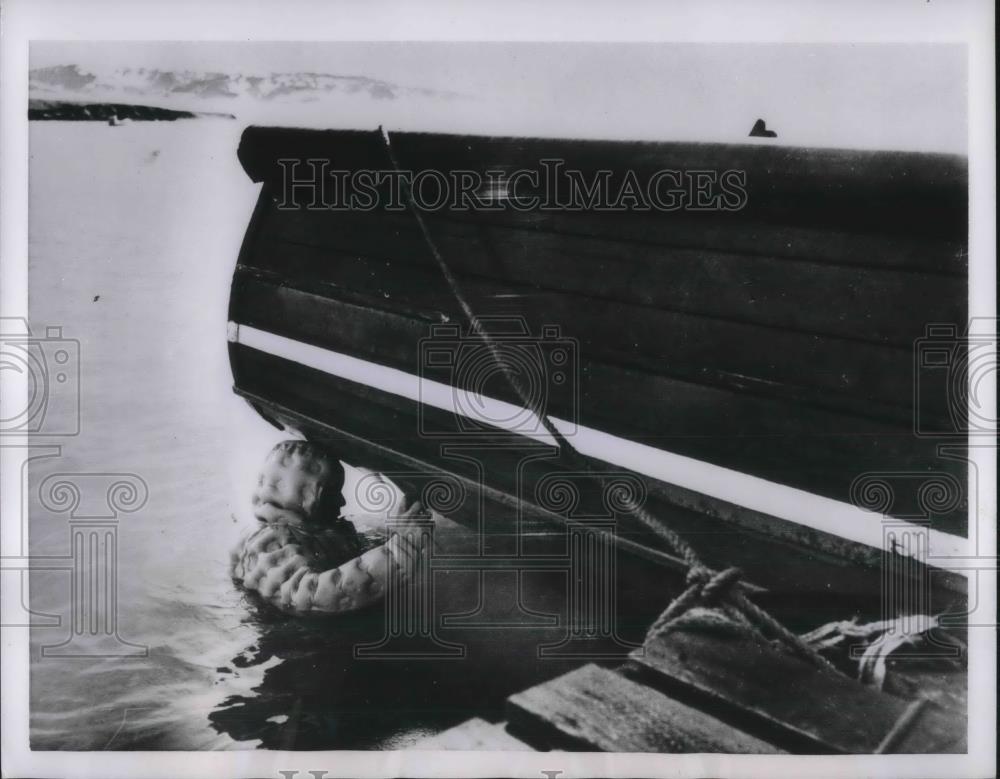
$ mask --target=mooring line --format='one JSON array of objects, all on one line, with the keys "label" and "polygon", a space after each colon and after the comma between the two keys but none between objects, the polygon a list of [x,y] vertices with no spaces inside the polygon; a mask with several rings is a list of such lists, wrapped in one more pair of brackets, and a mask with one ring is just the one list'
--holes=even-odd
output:
[{"label": "mooring line", "polygon": [[[646,634],[649,639],[668,630],[685,613],[695,606],[704,606],[717,609],[729,606],[741,615],[765,637],[769,634],[778,639],[797,655],[821,669],[840,675],[840,671],[804,640],[784,626],[770,614],[749,600],[741,588],[741,570],[731,567],[718,572],[706,567],[692,546],[676,532],[641,506],[626,499],[627,512],[661,538],[676,555],[682,558],[688,567],[687,588],[670,603]],[[408,208],[418,224],[426,244],[472,331],[482,339],[492,357],[526,409],[534,414],[554,440],[561,454],[568,457],[572,464],[594,476],[607,489],[607,481],[575,448],[551,421],[505,362],[498,346],[488,331],[483,327],[467,301],[460,284],[436,244],[414,198],[397,159],[389,133],[380,126],[379,130],[390,162],[403,183]],[[684,626],[697,626],[697,621],[686,620]]]}]

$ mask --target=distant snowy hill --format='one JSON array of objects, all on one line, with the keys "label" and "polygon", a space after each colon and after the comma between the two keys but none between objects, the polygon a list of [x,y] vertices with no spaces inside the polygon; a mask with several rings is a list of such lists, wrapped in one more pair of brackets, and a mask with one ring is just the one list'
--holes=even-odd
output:
[{"label": "distant snowy hill", "polygon": [[322,101],[334,96],[354,96],[384,101],[416,96],[445,98],[458,97],[457,93],[406,86],[362,76],[310,72],[251,74],[122,67],[102,73],[89,72],[73,63],[32,69],[29,73],[29,94],[35,99],[48,99],[158,103],[172,106],[195,107],[207,102],[217,109],[228,103],[239,114],[239,107],[263,103],[298,104]]},{"label": "distant snowy hill", "polygon": [[[704,142],[967,153],[966,60],[957,46],[792,46],[689,44],[610,46],[606,44],[352,43],[197,44],[193,42],[81,44],[42,40],[32,45],[29,97],[35,100],[137,105],[180,111],[232,114],[239,125],[251,125],[431,132],[474,135]],[[778,137],[749,136],[758,118]]]}]

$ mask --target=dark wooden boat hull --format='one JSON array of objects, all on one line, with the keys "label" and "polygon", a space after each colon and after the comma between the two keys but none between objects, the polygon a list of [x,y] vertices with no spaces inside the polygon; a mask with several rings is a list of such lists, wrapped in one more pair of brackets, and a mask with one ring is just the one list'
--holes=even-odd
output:
[{"label": "dark wooden boat hull", "polygon": [[[966,170],[964,160],[949,156],[693,144],[634,144],[400,134],[392,142],[400,165],[411,170],[516,170],[556,157],[579,171],[738,170],[746,174],[747,201],[740,211],[598,212],[440,210],[423,214],[434,242],[456,274],[476,315],[521,323],[542,351],[563,338],[573,345],[572,382],[544,385],[548,413],[647,452],[676,454],[755,479],[778,493],[874,509],[871,538],[913,536],[937,542],[965,537],[969,492],[961,431],[928,437],[917,422],[948,433],[955,402],[940,385],[918,397],[915,356],[929,325],[950,324],[960,335],[966,313]],[[526,685],[587,661],[623,660],[682,583],[686,567],[612,499],[593,474],[581,473],[538,435],[484,428],[366,376],[425,377],[518,404],[506,382],[428,372],[426,344],[469,341],[460,312],[412,212],[384,208],[362,211],[284,207],[284,160],[326,159],[342,170],[393,169],[379,132],[249,128],[239,148],[244,168],[263,187],[238,260],[230,298],[231,360],[236,391],[267,420],[329,445],[347,461],[383,472],[414,495],[440,496],[435,508],[465,529],[444,534],[430,564],[434,604],[417,635],[365,638],[370,651],[487,658],[526,669],[517,682]],[[742,566],[756,600],[797,631],[850,615],[880,619],[886,608],[962,612],[965,578],[938,560],[899,558],[895,550],[810,521],[810,509],[783,517],[609,462],[598,450],[588,459],[689,540],[711,567]],[[894,499],[883,506],[864,503],[865,478],[888,485]],[[573,587],[592,576],[609,583],[610,605]],[[616,552],[605,558],[578,552],[601,547],[612,534]],[[951,490],[943,500],[927,503],[927,489],[937,483]],[[570,485],[574,500],[560,503],[559,485]],[[919,593],[918,601],[892,602],[902,591]]]}]

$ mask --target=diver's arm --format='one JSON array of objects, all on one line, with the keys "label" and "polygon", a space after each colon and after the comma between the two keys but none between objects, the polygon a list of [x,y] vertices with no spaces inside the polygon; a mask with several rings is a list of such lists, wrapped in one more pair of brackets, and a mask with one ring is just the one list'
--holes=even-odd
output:
[{"label": "diver's arm", "polygon": [[[291,540],[289,534],[277,526],[266,528],[253,535],[235,555],[237,559],[232,566],[233,574],[248,589],[257,591],[261,596],[282,610],[297,613],[345,613],[360,610],[381,600],[390,586],[405,586],[412,583],[419,560],[420,530],[415,527],[411,533],[404,527],[394,533],[385,544],[370,550],[338,567],[323,571],[316,571],[300,547]],[[418,502],[401,519],[417,519],[426,515]]]}]

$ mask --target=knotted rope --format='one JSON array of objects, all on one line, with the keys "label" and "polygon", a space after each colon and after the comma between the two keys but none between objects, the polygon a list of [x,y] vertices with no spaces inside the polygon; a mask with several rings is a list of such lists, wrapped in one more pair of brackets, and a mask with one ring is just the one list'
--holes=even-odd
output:
[{"label": "knotted rope", "polygon": [[[672,601],[647,632],[647,641],[679,625],[717,627],[723,619],[736,629],[754,630],[766,639],[778,640],[795,654],[822,670],[841,674],[832,664],[799,636],[789,630],[771,615],[748,599],[740,584],[742,573],[737,567],[716,572],[704,565],[693,548],[683,537],[656,518],[644,507],[629,501],[626,507],[629,513],[663,541],[672,552],[688,565],[687,588]],[[471,329],[483,342],[523,405],[534,414],[554,441],[560,453],[576,467],[594,476],[605,490],[609,486],[604,476],[593,469],[589,461],[575,449],[544,412],[536,398],[522,386],[517,376],[507,365],[494,339],[482,325],[469,305],[460,285],[437,246],[415,201],[405,176],[400,175],[409,209],[416,220],[425,242]],[[395,154],[389,133],[380,127],[385,149],[395,172],[403,174]],[[715,617],[704,613],[685,620],[684,615],[707,609],[715,610]]]}]

